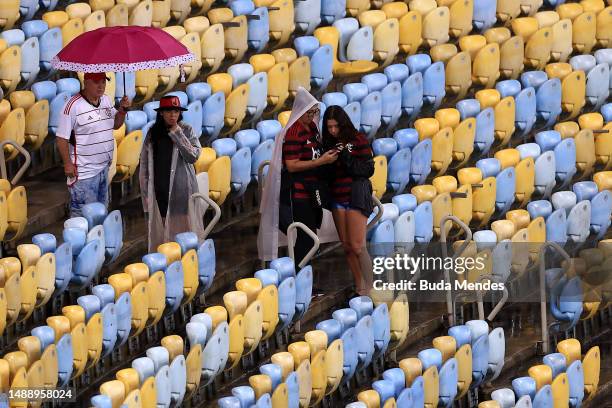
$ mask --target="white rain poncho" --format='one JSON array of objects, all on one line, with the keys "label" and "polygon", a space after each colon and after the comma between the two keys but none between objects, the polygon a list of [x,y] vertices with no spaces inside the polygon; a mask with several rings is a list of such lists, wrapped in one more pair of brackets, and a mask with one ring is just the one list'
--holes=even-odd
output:
[{"label": "white rain poncho", "polygon": [[[258,235],[258,251],[260,259],[266,261],[272,260],[278,257],[278,247],[287,245],[287,237],[279,229],[279,213],[282,161],[282,150],[286,131],[302,116],[309,110],[320,103],[304,88],[300,87],[297,92],[288,123],[275,138],[275,145],[265,181],[260,206],[260,225]],[[316,232],[322,244],[339,240],[330,211],[324,209],[321,228]],[[315,117],[315,123],[319,128],[319,117]]]},{"label": "white rain poncho", "polygon": [[155,194],[153,145],[152,140],[152,127],[146,136],[140,157],[140,181],[141,195],[144,209],[147,214],[148,228],[148,252],[154,252],[160,244],[173,241],[176,234],[189,231],[196,233],[200,241],[204,239],[203,215],[205,207],[201,201],[192,201],[191,196],[198,191],[195,171],[193,165],[198,159],[201,149],[200,143],[192,128],[183,122],[179,122],[179,127],[177,131],[168,133],[174,144],[171,161],[168,206],[164,226]]}]

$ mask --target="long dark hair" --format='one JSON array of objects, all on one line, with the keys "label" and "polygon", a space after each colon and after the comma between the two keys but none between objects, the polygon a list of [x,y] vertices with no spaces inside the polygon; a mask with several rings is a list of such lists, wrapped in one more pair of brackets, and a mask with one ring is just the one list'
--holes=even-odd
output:
[{"label": "long dark hair", "polygon": [[[165,122],[161,113],[163,111],[158,111],[156,116],[156,120],[151,129],[154,138],[165,136],[169,133]],[[181,111],[179,117],[177,123],[179,123],[184,119]]]},{"label": "long dark hair", "polygon": [[[346,144],[351,142],[355,138],[358,133],[357,129],[354,126],[350,118],[343,108],[337,105],[333,105],[328,107],[325,111],[323,119],[322,132],[323,137],[322,138],[323,145],[326,150],[331,148],[339,143]],[[327,125],[328,120],[335,120],[338,124],[340,132],[337,137],[332,136],[329,132]]]}]

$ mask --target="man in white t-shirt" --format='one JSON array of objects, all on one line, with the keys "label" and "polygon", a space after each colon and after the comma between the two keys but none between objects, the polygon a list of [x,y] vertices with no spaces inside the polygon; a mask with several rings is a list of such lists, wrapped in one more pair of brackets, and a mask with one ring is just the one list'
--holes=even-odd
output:
[{"label": "man in white t-shirt", "polygon": [[108,207],[108,169],[113,157],[114,143],[113,130],[120,128],[124,122],[127,110],[131,104],[126,95],[121,99],[119,110],[115,109],[112,100],[104,94],[108,77],[103,73],[86,73],[84,79],[84,87],[82,91],[68,100],[60,116],[60,121],[56,137],[57,147],[63,162],[67,182],[71,197],[70,208],[70,217],[82,216],[81,209],[83,205],[94,202],[100,202]]}]

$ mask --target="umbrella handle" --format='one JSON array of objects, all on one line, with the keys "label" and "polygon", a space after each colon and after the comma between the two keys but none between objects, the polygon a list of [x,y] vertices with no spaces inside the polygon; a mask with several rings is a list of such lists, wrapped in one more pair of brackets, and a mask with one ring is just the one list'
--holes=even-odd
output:
[{"label": "umbrella handle", "polygon": [[179,68],[180,72],[180,82],[183,83],[184,83],[186,79],[185,76],[185,71],[182,64],[181,66],[180,64]]},{"label": "umbrella handle", "polygon": [[126,81],[125,72],[121,73],[123,74],[123,84],[124,96],[127,96],[126,89]]}]

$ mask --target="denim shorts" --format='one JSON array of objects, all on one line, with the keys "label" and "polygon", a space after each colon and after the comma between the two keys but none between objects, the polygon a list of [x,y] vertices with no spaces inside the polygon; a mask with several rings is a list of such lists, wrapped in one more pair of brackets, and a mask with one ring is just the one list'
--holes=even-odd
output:
[{"label": "denim shorts", "polygon": [[93,177],[82,180],[79,180],[71,186],[69,188],[71,198],[70,203],[70,216],[73,217],[82,216],[82,212],[81,210],[84,205],[95,202],[99,202],[108,207],[108,168],[106,168]]},{"label": "denim shorts", "polygon": [[350,206],[350,203],[341,203],[333,202],[332,205],[332,209],[351,210],[357,210],[357,209]]}]

